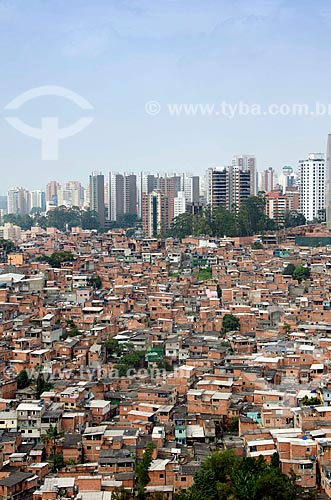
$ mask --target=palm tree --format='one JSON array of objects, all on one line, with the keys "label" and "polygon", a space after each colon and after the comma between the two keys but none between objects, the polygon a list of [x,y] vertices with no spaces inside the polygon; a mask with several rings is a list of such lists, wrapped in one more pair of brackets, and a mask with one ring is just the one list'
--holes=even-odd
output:
[{"label": "palm tree", "polygon": [[53,451],[52,455],[55,456],[56,454],[57,442],[63,437],[64,433],[64,431],[59,431],[56,424],[54,427],[51,423],[50,426],[45,435],[42,436],[45,442],[52,442],[52,451]]}]

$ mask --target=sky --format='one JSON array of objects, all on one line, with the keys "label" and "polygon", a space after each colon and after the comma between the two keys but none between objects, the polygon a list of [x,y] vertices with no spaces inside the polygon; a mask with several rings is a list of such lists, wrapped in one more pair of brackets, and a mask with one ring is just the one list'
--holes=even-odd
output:
[{"label": "sky", "polygon": [[[279,171],[283,165],[296,165],[311,152],[325,152],[327,135],[331,130],[331,3],[326,0],[129,0],[0,0],[0,45],[1,67],[0,90],[0,195],[16,185],[39,190],[50,180],[66,181],[78,179],[86,185],[91,171],[148,172],[191,172],[202,176],[207,168],[229,164],[233,154],[256,154],[258,170],[272,166]],[[41,140],[16,130],[6,119],[15,117],[30,126],[43,130],[45,117],[57,117],[59,129],[75,124],[84,115],[94,119],[83,131],[56,141],[50,155],[53,159],[45,159]],[[172,114],[174,105],[213,105],[213,112]],[[4,109],[12,100],[31,89],[36,96],[18,105],[16,109]],[[39,87],[55,86],[65,90],[65,95],[40,95]],[[87,101],[92,109],[82,109],[68,97],[70,91]],[[309,111],[302,116],[292,112],[293,104],[305,104]],[[221,103],[242,108],[230,118]],[[283,115],[268,108],[285,104]],[[321,105],[319,115],[314,112],[317,100]],[[323,115],[322,106],[330,107]]]}]

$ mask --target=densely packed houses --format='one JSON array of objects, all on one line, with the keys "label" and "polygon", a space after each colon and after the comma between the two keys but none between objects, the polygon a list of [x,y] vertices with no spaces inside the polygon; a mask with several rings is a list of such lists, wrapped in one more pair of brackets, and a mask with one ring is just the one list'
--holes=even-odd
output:
[{"label": "densely packed houses", "polygon": [[[175,492],[190,486],[203,460],[214,450],[230,449],[240,456],[272,458],[278,452],[282,472],[297,474],[297,481],[303,488],[322,491],[331,498],[331,384],[330,369],[331,347],[331,247],[297,247],[290,237],[279,244],[256,244],[255,238],[214,239],[190,237],[183,240],[127,237],[123,229],[101,234],[75,228],[69,233],[34,228],[22,233],[12,253],[3,254],[0,272],[0,497],[4,499],[32,497],[36,500],[67,498],[105,500],[121,486],[133,493],[135,486],[135,462],[141,458],[149,443],[155,443],[146,494],[152,497],[159,492],[171,500]],[[295,266],[309,267],[310,275],[302,279],[285,270]],[[54,253],[64,256],[54,263]]]}]

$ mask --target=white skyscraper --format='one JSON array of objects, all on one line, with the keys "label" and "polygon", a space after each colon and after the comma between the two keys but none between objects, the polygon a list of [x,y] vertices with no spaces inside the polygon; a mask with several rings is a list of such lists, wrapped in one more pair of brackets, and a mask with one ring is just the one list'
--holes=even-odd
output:
[{"label": "white skyscraper", "polygon": [[307,221],[312,221],[320,216],[319,212],[325,208],[325,164],[324,155],[320,153],[315,153],[309,155],[307,160],[303,160],[299,162],[300,180],[300,205],[299,210],[305,217]]},{"label": "white skyscraper", "polygon": [[30,211],[34,208],[39,208],[37,209],[45,210],[46,205],[45,198],[45,194],[46,193],[41,190],[32,190],[34,191],[30,191]]},{"label": "white skyscraper", "polygon": [[200,191],[200,180],[199,176],[196,176],[184,174],[182,176],[181,189],[185,192],[185,196],[186,202],[198,204],[199,203]]},{"label": "white skyscraper", "polygon": [[327,226],[330,230],[331,228],[331,188],[330,184],[331,180],[331,134],[328,135],[327,146],[326,168],[326,218]]},{"label": "white skyscraper", "polygon": [[179,215],[186,212],[186,199],[185,192],[183,191],[179,191],[176,197],[174,197],[174,217],[176,217]]}]

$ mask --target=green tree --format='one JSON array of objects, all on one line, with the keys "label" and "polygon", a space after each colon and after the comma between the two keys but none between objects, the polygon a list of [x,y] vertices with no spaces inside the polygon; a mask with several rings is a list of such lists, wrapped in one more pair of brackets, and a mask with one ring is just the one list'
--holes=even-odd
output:
[{"label": "green tree", "polygon": [[236,226],[235,213],[227,210],[224,207],[220,206],[213,211],[213,217],[211,221],[213,232],[213,236],[221,237],[228,236],[236,236]]},{"label": "green tree", "polygon": [[3,216],[3,222],[6,223],[6,222],[11,223],[18,226],[23,230],[30,230],[33,224],[33,219],[30,215],[26,214],[7,214]]},{"label": "green tree", "polygon": [[229,430],[231,433],[238,434],[239,430],[239,418],[237,417],[232,417],[230,421]]},{"label": "green tree", "polygon": [[222,323],[223,332],[226,333],[230,331],[239,331],[240,329],[240,322],[238,318],[232,314],[226,313],[223,318]]},{"label": "green tree", "polygon": [[117,339],[111,337],[107,339],[104,344],[106,349],[107,356],[112,357],[110,356],[122,354],[121,353],[123,352],[123,349]]},{"label": "green tree", "polygon": [[250,196],[242,201],[238,213],[238,236],[248,236],[272,229],[274,223],[266,216],[265,208],[266,206],[266,200],[263,192],[256,196]]},{"label": "green tree", "polygon": [[60,268],[62,263],[66,262],[70,262],[74,260],[74,256],[71,252],[63,251],[55,251],[49,256],[44,255],[38,258],[39,261],[43,261],[48,262],[51,267],[56,268]]},{"label": "green tree", "polygon": [[45,435],[42,436],[45,441],[52,442],[52,451],[53,451],[52,455],[55,456],[56,454],[56,450],[58,441],[64,436],[64,431],[59,431],[56,424],[54,427],[51,423],[50,426]]},{"label": "green tree", "polygon": [[206,459],[201,468],[194,478],[194,484],[185,491],[181,491],[174,496],[174,500],[295,500],[303,498],[299,492],[296,483],[296,478],[295,474],[287,476],[282,473],[279,467],[279,457],[274,454],[270,466],[261,455],[259,458],[238,458],[230,451],[225,452],[216,452]]},{"label": "green tree", "polygon": [[192,500],[218,500],[218,492],[216,486],[217,483],[214,471],[209,468],[202,468],[195,476],[194,480],[194,484],[191,490],[191,496]]},{"label": "green tree", "polygon": [[65,231],[68,227],[69,231],[73,227],[81,227],[82,223],[82,213],[78,207],[74,207],[68,208],[64,206],[61,206],[49,211],[46,216],[47,220],[47,227],[55,227],[61,231]]},{"label": "green tree", "polygon": [[228,481],[234,468],[238,465],[238,458],[231,450],[227,450],[223,452],[215,452],[210,455],[204,462],[202,467],[206,470],[212,470],[215,476],[215,480],[223,483]]},{"label": "green tree", "polygon": [[293,278],[297,280],[300,283],[305,280],[309,278],[310,274],[310,272],[309,268],[301,265],[299,265],[295,267],[293,274]]},{"label": "green tree", "polygon": [[10,240],[6,240],[2,238],[0,238],[0,252],[6,255],[15,251],[16,251],[16,247],[14,243]]},{"label": "green tree", "polygon": [[302,400],[302,405],[305,406],[317,406],[321,404],[321,401],[317,396],[313,397],[304,396],[304,397]]},{"label": "green tree", "polygon": [[101,289],[102,287],[102,281],[99,275],[95,275],[91,277],[92,278],[88,280],[88,286],[92,286],[95,289]]},{"label": "green tree", "polygon": [[97,212],[89,209],[86,210],[82,211],[81,212],[81,225],[82,229],[87,230],[99,229],[100,224],[99,223],[98,216]]},{"label": "green tree", "polygon": [[24,369],[19,372],[20,373],[16,376],[17,388],[19,389],[23,389],[29,386],[30,381],[29,378],[27,371]]},{"label": "green tree", "polygon": [[271,456],[271,460],[270,465],[275,468],[279,468],[280,466],[280,457],[278,453],[276,452]]},{"label": "green tree", "polygon": [[295,269],[295,265],[293,263],[289,263],[284,269],[283,271],[283,275],[286,275],[293,276]]},{"label": "green tree", "polygon": [[153,453],[156,446],[153,442],[149,442],[147,445],[142,457],[141,461],[137,462],[135,471],[137,480],[136,484],[136,488],[137,498],[140,500],[144,500],[146,497],[145,487],[146,487],[150,480],[148,471],[153,459]]},{"label": "green tree", "polygon": [[61,469],[65,466],[65,462],[62,454],[57,454],[55,455],[54,455],[50,463],[50,468],[52,472],[58,473],[60,469]]},{"label": "green tree", "polygon": [[119,372],[119,376],[123,377],[127,375],[128,370],[135,368],[136,369],[142,368],[144,366],[145,356],[145,351],[137,351],[122,355],[116,367]]},{"label": "green tree", "polygon": [[256,242],[253,242],[252,247],[253,250],[257,250],[265,248],[264,247],[262,243],[258,241],[254,241]]},{"label": "green tree", "polygon": [[193,220],[194,222],[193,215],[187,213],[183,213],[174,218],[171,224],[170,234],[172,237],[181,239],[193,234]]},{"label": "green tree", "polygon": [[36,382],[36,391],[39,399],[43,392],[46,392],[52,389],[53,388],[53,384],[51,382],[45,381],[43,374],[39,369],[39,371]]},{"label": "green tree", "polygon": [[37,211],[32,215],[33,219],[33,224],[34,226],[38,226],[45,230],[47,227],[47,217],[39,212]]},{"label": "green tree", "polygon": [[124,488],[123,484],[122,486],[118,487],[115,487],[111,495],[111,500],[131,500],[132,497],[130,491]]},{"label": "green tree", "polygon": [[292,211],[288,211],[285,213],[284,222],[284,226],[287,228],[298,227],[296,226],[306,225],[306,219],[304,215],[295,210],[290,210]]},{"label": "green tree", "polygon": [[138,221],[138,218],[136,213],[122,213],[124,214],[119,214],[117,217],[116,223],[116,227],[126,229],[134,227]]}]

